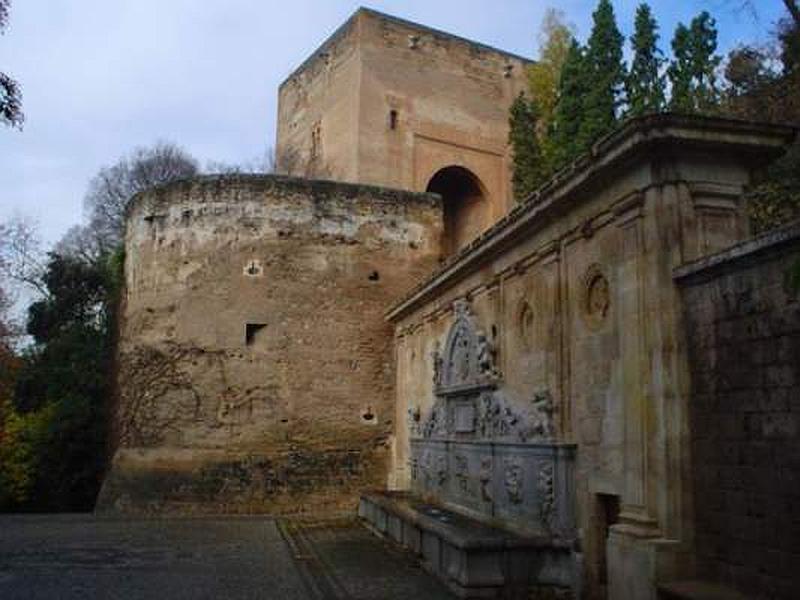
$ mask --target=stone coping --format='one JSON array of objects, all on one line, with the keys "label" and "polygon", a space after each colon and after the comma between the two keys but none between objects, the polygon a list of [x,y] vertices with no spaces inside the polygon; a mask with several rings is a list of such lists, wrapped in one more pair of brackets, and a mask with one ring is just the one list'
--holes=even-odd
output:
[{"label": "stone coping", "polygon": [[142,199],[154,195],[158,197],[182,190],[187,194],[199,185],[209,190],[235,184],[250,186],[254,191],[264,191],[275,190],[283,193],[288,192],[304,193],[315,200],[323,200],[327,197],[342,196],[349,198],[368,197],[374,201],[390,203],[420,203],[433,206],[441,206],[441,197],[437,194],[426,192],[416,192],[394,188],[321,179],[312,179],[282,175],[268,174],[234,173],[236,174],[208,174],[179,179],[147,189],[134,195],[126,207],[126,218]]},{"label": "stone coping", "polygon": [[746,262],[757,260],[765,255],[782,250],[787,247],[796,246],[800,249],[800,219],[778,229],[767,232],[752,239],[742,242],[715,254],[699,259],[676,268],[673,272],[673,278],[680,283],[695,283],[724,271],[735,268]]},{"label": "stone coping", "polygon": [[484,523],[439,505],[426,502],[409,492],[395,491],[370,491],[362,494],[362,498],[422,530],[431,532],[457,548],[474,550],[529,549],[554,548],[570,550],[573,544],[571,540],[563,540],[549,536],[522,535]]},{"label": "stone coping", "polygon": [[[488,229],[450,258],[436,271],[387,311],[386,320],[396,321],[475,271],[505,249],[511,247],[523,236],[529,236],[590,198],[591,194],[580,195],[590,186],[639,157],[648,161],[659,149],[693,149],[749,156],[755,162],[764,162],[780,154],[785,146],[798,138],[798,129],[792,126],[716,117],[662,113],[630,119],[617,129],[593,144],[590,150],[559,171],[547,182]],[[630,190],[634,194],[643,190]]]},{"label": "stone coping", "polygon": [[361,6],[352,15],[329,36],[296,68],[284,79],[279,88],[284,86],[292,79],[305,70],[328,48],[335,44],[340,38],[344,37],[351,26],[360,15],[364,15],[389,21],[399,25],[455,41],[481,51],[494,53],[521,61],[527,64],[534,63],[532,59],[454,34],[395,16],[384,13],[380,11]]}]

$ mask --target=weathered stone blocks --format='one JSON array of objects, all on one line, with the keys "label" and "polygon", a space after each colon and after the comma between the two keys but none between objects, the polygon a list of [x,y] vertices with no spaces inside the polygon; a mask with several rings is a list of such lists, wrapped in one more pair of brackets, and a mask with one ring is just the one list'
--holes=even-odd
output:
[{"label": "weathered stone blocks", "polygon": [[220,512],[339,512],[354,507],[359,490],[385,482],[393,425],[390,329],[383,319],[384,307],[438,262],[442,212],[437,197],[362,186],[270,176],[202,177],[157,188],[134,199],[127,216],[125,286],[119,353],[119,399],[115,417],[118,448],[98,503],[100,508],[131,511]]}]

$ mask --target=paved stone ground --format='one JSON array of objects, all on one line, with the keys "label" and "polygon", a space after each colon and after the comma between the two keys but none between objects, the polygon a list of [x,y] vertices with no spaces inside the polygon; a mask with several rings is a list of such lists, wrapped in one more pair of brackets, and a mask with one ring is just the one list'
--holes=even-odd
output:
[{"label": "paved stone ground", "polygon": [[40,515],[32,516],[0,516],[0,596],[3,600],[144,599],[214,599],[341,600],[445,600],[451,598],[441,584],[423,572],[409,555],[380,540],[354,521],[277,521],[265,518],[108,519],[84,515]]}]

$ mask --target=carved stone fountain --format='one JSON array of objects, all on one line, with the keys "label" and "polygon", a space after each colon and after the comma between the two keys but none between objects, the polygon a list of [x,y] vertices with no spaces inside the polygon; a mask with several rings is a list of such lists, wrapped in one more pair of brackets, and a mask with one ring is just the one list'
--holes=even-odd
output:
[{"label": "carved stone fountain", "polygon": [[435,351],[433,357],[436,401],[430,413],[424,416],[414,409],[410,410],[411,452],[410,468],[412,490],[423,497],[438,502],[482,520],[500,524],[527,534],[550,535],[568,539],[574,537],[573,480],[574,446],[556,442],[556,429],[553,416],[554,408],[550,393],[546,391],[534,392],[524,407],[513,406],[502,392],[502,375],[497,368],[494,349],[472,314],[466,301],[459,301],[454,305],[456,319],[450,330],[443,352]]},{"label": "carved stone fountain", "polygon": [[533,392],[526,403],[512,403],[503,393],[503,378],[497,366],[495,350],[464,300],[454,304],[455,319],[443,348],[433,352],[435,402],[426,415],[417,406],[409,409],[411,495],[365,495],[359,512],[378,529],[422,554],[426,564],[463,597],[472,597],[477,589],[490,598],[494,593],[509,595],[509,584],[526,589],[537,583],[576,589],[576,571],[573,467],[576,447],[558,442],[553,401],[549,391]]}]

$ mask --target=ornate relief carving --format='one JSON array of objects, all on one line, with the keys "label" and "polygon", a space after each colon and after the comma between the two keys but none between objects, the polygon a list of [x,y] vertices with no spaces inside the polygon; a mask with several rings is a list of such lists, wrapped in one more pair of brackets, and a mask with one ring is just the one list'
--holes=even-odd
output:
[{"label": "ornate relief carving", "polygon": [[439,354],[438,346],[434,351],[434,383],[438,392],[445,392],[449,389],[484,385],[500,378],[500,374],[496,366],[496,350],[484,332],[478,327],[470,308],[469,303],[465,300],[459,300],[454,303],[454,311],[456,319],[449,332],[443,356]]},{"label": "ornate relief carving", "polygon": [[439,455],[436,460],[436,480],[439,486],[445,485],[448,477],[447,457],[443,455]]},{"label": "ornate relief carving", "polygon": [[430,414],[421,427],[421,435],[426,438],[435,437],[445,437],[448,433],[448,423],[447,406],[443,401],[438,400],[431,409]]},{"label": "ornate relief carving", "polygon": [[491,486],[493,470],[492,457],[483,457],[481,460],[481,464],[479,472],[479,478],[481,497],[485,502],[493,502]]},{"label": "ornate relief carving", "polygon": [[[419,469],[423,481],[426,488],[431,488],[435,486],[442,486],[448,479],[447,456],[427,451],[422,454],[419,464]],[[412,474],[412,478],[417,479]]]},{"label": "ornate relief carving", "polygon": [[433,367],[433,379],[434,387],[437,388],[442,384],[443,359],[440,348],[440,344],[436,340],[431,356]]},{"label": "ornate relief carving", "polygon": [[429,488],[433,486],[434,471],[433,458],[431,452],[423,452],[420,463],[420,469],[423,481],[426,488]]},{"label": "ornate relief carving", "polygon": [[523,500],[523,470],[521,462],[515,458],[505,459],[504,484],[509,501],[513,504],[520,504]]},{"label": "ornate relief carving", "polygon": [[550,391],[544,391],[535,394],[532,403],[533,408],[531,416],[531,432],[534,437],[545,439],[551,439],[557,434],[553,417],[555,408]]},{"label": "ornate relief carving", "polygon": [[529,410],[519,411],[510,406],[501,392],[495,391],[484,391],[478,394],[462,396],[455,398],[438,398],[426,419],[421,418],[418,408],[409,409],[409,430],[412,437],[433,438],[446,438],[456,434],[473,434],[475,439],[516,441],[525,442],[536,440],[546,441],[556,437],[556,428],[554,418],[555,407],[549,390],[534,394]]},{"label": "ornate relief carving", "polygon": [[458,483],[458,487],[461,492],[464,493],[468,492],[469,486],[468,487],[469,479],[468,460],[466,456],[462,455],[455,455],[454,460],[454,476]]},{"label": "ornate relief carving", "polygon": [[491,392],[485,392],[480,395],[478,406],[477,430],[480,436],[484,438],[489,438],[504,437],[510,435],[516,428],[519,423],[519,418],[505,403],[501,401],[499,395]]},{"label": "ornate relief carving", "polygon": [[539,494],[539,501],[540,519],[544,525],[550,526],[553,520],[555,504],[554,491],[554,469],[552,464],[545,463],[540,466],[538,473],[537,489]]}]

